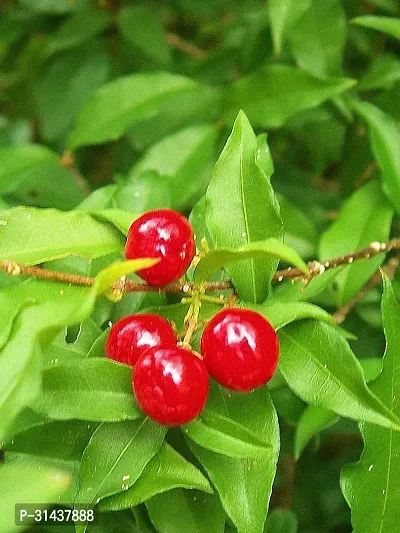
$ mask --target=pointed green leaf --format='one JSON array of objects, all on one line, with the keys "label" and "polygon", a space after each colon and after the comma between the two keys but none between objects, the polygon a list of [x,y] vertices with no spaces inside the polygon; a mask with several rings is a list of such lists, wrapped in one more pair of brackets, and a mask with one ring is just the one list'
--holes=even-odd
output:
[{"label": "pointed green leaf", "polygon": [[331,325],[311,320],[307,320],[291,324],[279,331],[280,349],[280,360],[279,367],[287,383],[300,398],[309,403],[327,408],[342,416],[361,421],[367,421],[383,426],[400,430],[400,419],[378,398],[368,388],[365,382],[361,366],[343,336]]},{"label": "pointed green leaf", "polygon": [[[257,163],[258,154],[257,139],[245,114],[240,112],[235,122],[233,130],[215,167],[213,175],[206,194],[206,225],[216,248],[235,248],[258,241],[270,238],[280,239],[282,235],[282,224],[276,199],[268,177]],[[229,267],[229,272],[236,289],[240,296],[246,300],[255,302],[265,300],[268,295],[270,282],[276,268],[277,259],[250,259]]]},{"label": "pointed green leaf", "polygon": [[311,3],[311,0],[270,0],[268,3],[274,49],[275,55],[281,55],[282,44],[287,33],[293,25],[309,7]]},{"label": "pointed green leaf", "polygon": [[400,40],[400,18],[388,17],[377,16],[371,15],[367,15],[354,18],[351,22],[362,26],[384,32],[393,37]]},{"label": "pointed green leaf", "polygon": [[[342,491],[352,510],[352,521],[354,533],[391,533],[397,529],[400,518],[399,495],[400,458],[399,454],[400,444],[400,433],[365,423],[361,428],[364,441],[364,449],[360,460],[357,464],[346,466],[342,473],[341,482]],[[371,384],[371,391],[395,413],[400,416],[400,379],[399,356],[400,336],[399,332],[400,308],[388,277],[384,274],[384,293],[382,299],[382,313],[387,344],[383,364],[382,374]]]},{"label": "pointed green leaf", "polygon": [[400,141],[400,129],[397,123],[392,117],[369,102],[353,102],[352,105],[356,112],[362,116],[368,125],[372,150],[380,168],[382,178],[383,188],[388,198],[392,203],[398,213],[400,213],[400,154],[398,148]]}]

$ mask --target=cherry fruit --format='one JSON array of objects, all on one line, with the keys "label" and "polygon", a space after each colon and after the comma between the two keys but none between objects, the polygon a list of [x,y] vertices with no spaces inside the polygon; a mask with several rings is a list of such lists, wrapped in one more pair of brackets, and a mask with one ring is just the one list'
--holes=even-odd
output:
[{"label": "cherry fruit", "polygon": [[176,342],[176,338],[173,330],[170,324],[162,316],[151,314],[138,314],[124,317],[115,323],[111,329],[105,345],[105,352],[108,357],[116,361],[133,366],[141,355],[150,348],[161,345],[175,346]]},{"label": "cherry fruit", "polygon": [[172,347],[165,345],[148,349],[138,360],[133,371],[133,387],[137,401],[144,413],[154,420],[164,425],[171,426],[180,425],[190,422],[202,411],[208,395],[209,381],[207,370],[203,361],[198,358],[193,352],[179,346]]},{"label": "cherry fruit", "polygon": [[238,391],[249,391],[268,382],[274,374],[278,363],[279,351],[279,345],[277,335],[271,324],[258,313],[250,310],[237,308],[228,308],[216,314],[209,322],[204,330],[201,341],[201,352],[204,358],[204,362],[211,376],[218,382],[228,388]]},{"label": "cherry fruit", "polygon": [[126,259],[134,259],[143,257],[154,258],[160,258],[160,262],[150,268],[140,270],[136,273],[150,285],[162,286],[177,280],[186,272],[195,254],[196,250],[193,231],[187,219],[179,213],[168,209],[160,209],[147,212],[133,222],[129,229],[125,250]]}]

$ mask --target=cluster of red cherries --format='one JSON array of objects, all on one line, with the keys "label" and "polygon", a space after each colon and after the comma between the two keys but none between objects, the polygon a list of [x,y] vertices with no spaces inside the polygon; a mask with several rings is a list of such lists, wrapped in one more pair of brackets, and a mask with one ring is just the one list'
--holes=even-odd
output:
[{"label": "cluster of red cherries", "polygon": [[[250,310],[230,307],[219,312],[207,323],[201,338],[201,355],[186,346],[179,345],[171,324],[161,316],[153,314],[140,314],[124,317],[112,326],[105,347],[107,357],[134,367],[132,382],[135,395],[139,405],[145,414],[163,425],[172,426],[188,423],[200,414],[206,402],[209,388],[209,375],[225,387],[237,391],[249,391],[268,382],[276,370],[279,353],[279,346],[277,336],[271,324],[259,314]],[[193,231],[187,219],[175,211],[161,209],[147,212],[131,224],[124,253],[127,259],[134,259],[143,257],[160,258],[159,262],[150,268],[139,271],[138,275],[149,284],[160,287],[178,280],[188,270],[196,251]]]}]

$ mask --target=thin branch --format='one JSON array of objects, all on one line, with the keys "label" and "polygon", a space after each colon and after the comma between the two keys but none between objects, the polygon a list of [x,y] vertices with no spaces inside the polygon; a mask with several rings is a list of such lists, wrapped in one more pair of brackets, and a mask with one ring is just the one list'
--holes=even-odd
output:
[{"label": "thin branch", "polygon": [[202,60],[206,58],[208,54],[203,50],[192,44],[184,40],[178,35],[172,32],[168,32],[166,36],[167,43],[173,47],[185,53],[198,60]]},{"label": "thin branch", "polygon": [[[321,274],[328,269],[343,265],[349,264],[357,260],[368,259],[380,253],[395,250],[400,250],[400,237],[385,243],[373,242],[366,248],[357,252],[353,252],[347,255],[337,257],[323,262],[312,261],[307,264],[311,272],[307,275],[299,269],[290,267],[276,272],[273,278],[273,282],[280,282],[284,280],[303,280],[308,281]],[[35,266],[25,266],[15,261],[3,259],[0,263],[0,270],[12,275],[22,275],[31,276],[37,279],[44,279],[84,286],[90,286],[94,284],[95,278],[54,271]],[[157,292],[180,293],[190,293],[197,287],[193,282],[175,283],[160,288],[124,279],[114,283],[111,288],[125,293],[132,292]],[[233,286],[231,281],[212,281],[203,283],[205,291],[215,291],[232,290]]]}]

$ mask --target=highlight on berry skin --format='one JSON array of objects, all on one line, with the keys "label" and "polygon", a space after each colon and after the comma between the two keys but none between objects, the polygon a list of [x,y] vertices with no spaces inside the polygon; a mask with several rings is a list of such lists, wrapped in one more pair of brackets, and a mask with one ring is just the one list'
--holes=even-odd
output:
[{"label": "highlight on berry skin", "polygon": [[119,362],[134,366],[138,358],[148,349],[161,344],[173,346],[177,343],[174,331],[169,322],[161,316],[153,314],[137,314],[127,316],[119,320],[112,326],[105,344],[105,352],[107,357]]},{"label": "highlight on berry skin", "polygon": [[279,344],[277,335],[271,324],[260,314],[251,310],[239,308],[227,308],[216,314],[205,327],[201,340],[201,351],[204,361],[209,373],[217,382],[230,389],[243,392],[250,391],[268,382],[272,377],[278,365],[279,351]]},{"label": "highlight on berry skin", "polygon": [[134,259],[142,257],[159,258],[160,262],[152,267],[140,270],[136,273],[150,285],[163,286],[176,281],[183,276],[190,265],[196,251],[193,229],[187,219],[178,212],[167,209],[160,209],[147,212],[134,221],[129,228],[125,250],[125,259]]}]

